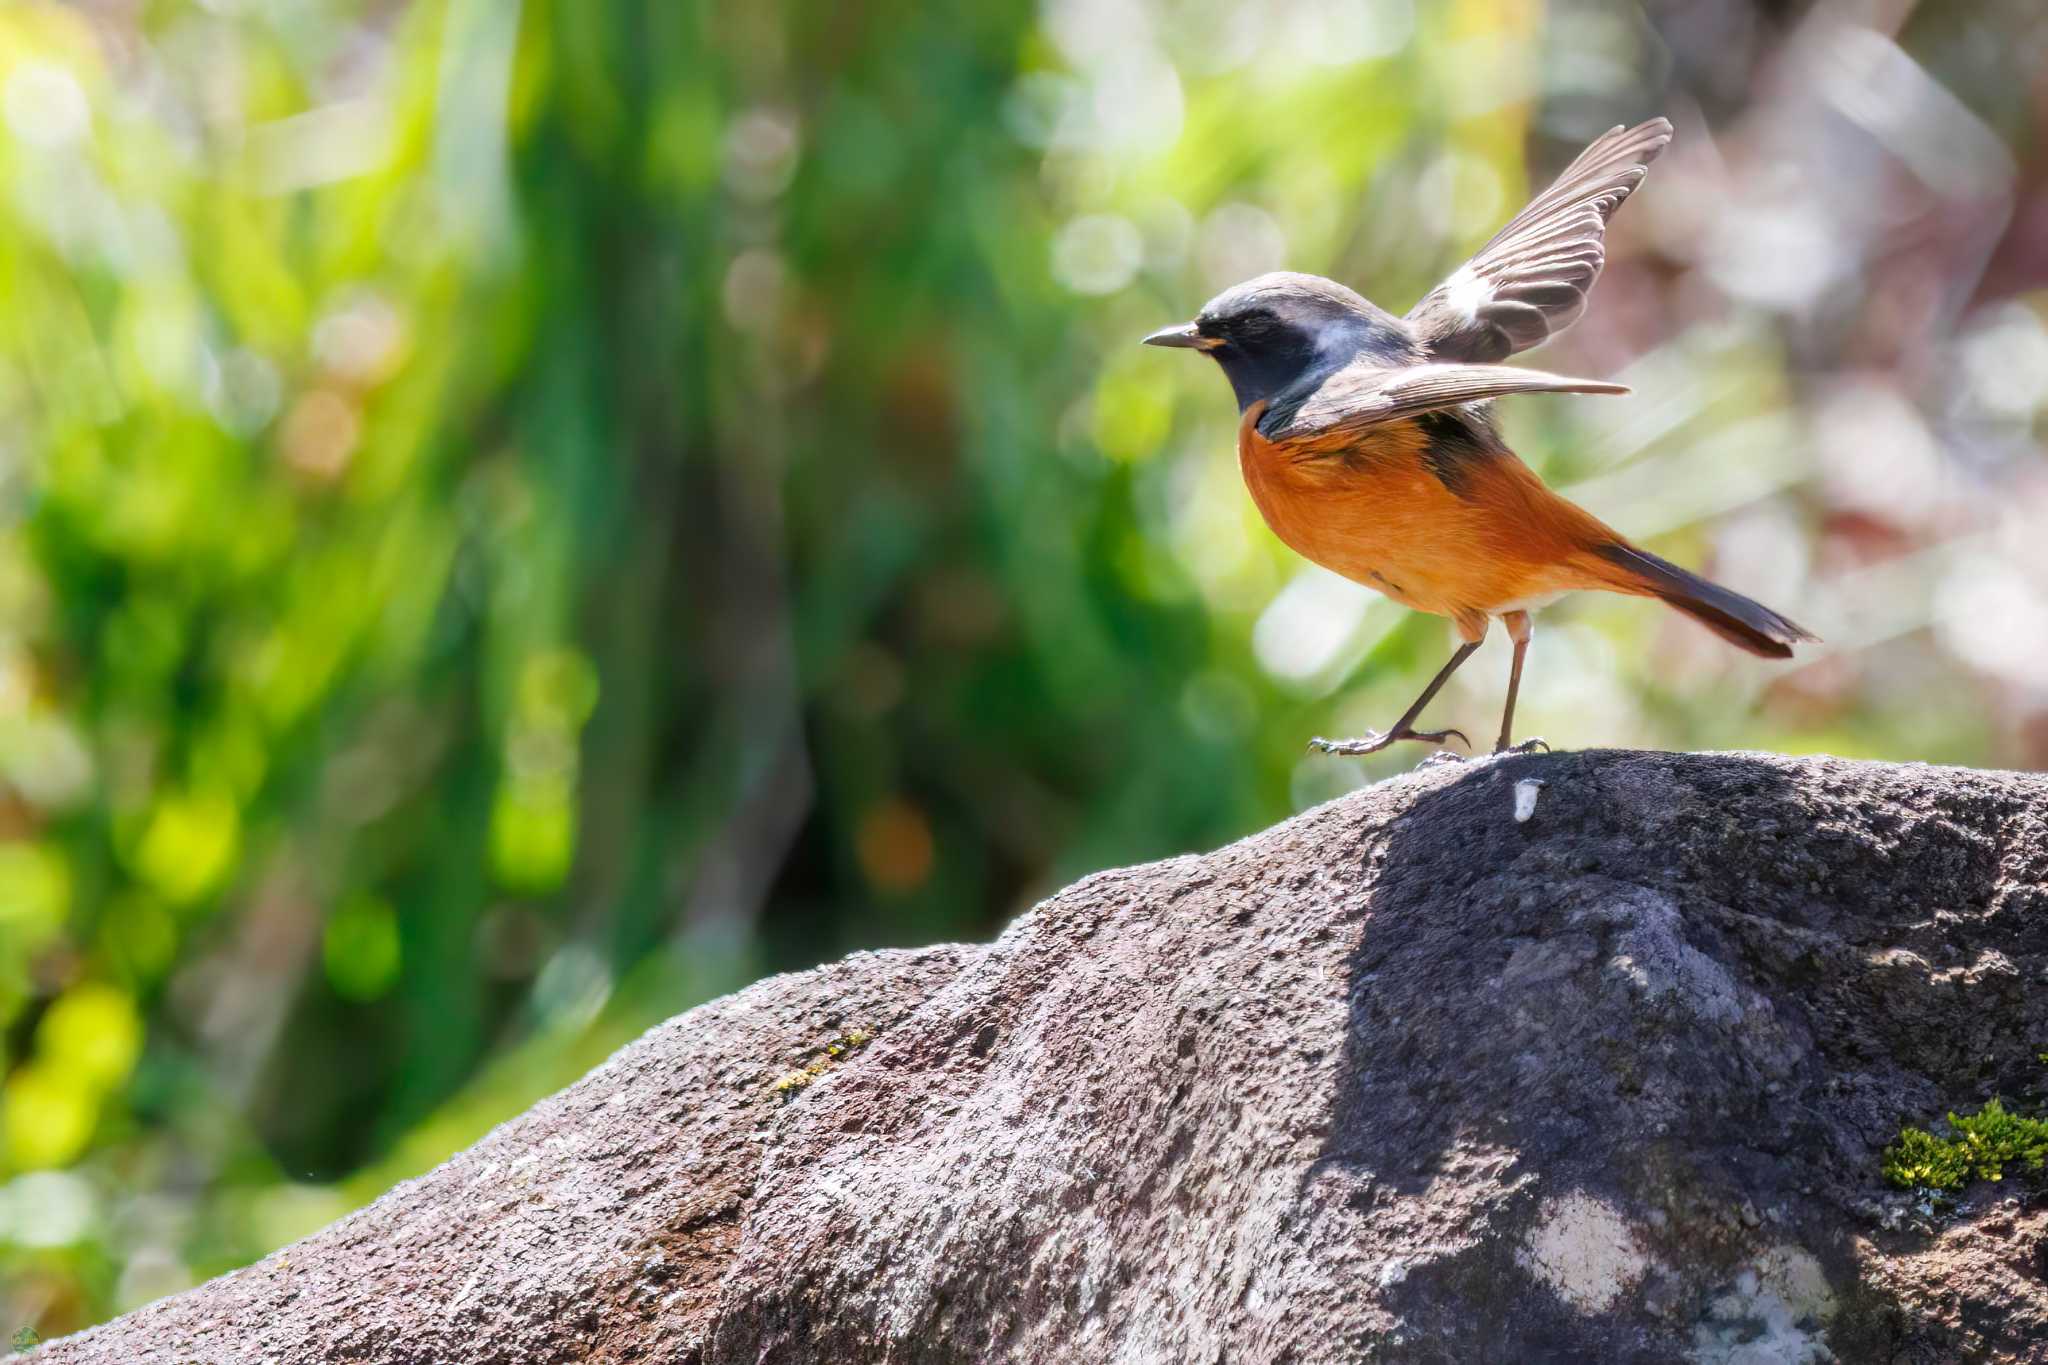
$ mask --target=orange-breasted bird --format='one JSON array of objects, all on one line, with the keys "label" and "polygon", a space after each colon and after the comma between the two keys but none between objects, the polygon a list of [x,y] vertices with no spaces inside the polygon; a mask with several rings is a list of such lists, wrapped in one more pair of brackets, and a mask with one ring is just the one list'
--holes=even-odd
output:
[{"label": "orange-breasted bird", "polygon": [[1498,753],[1513,748],[1510,731],[1534,610],[1575,589],[1657,597],[1743,649],[1770,658],[1790,658],[1792,644],[1818,638],[1784,616],[1648,552],[1551,490],[1505,445],[1490,414],[1490,400],[1518,393],[1626,394],[1625,386],[1500,365],[1511,354],[1539,345],[1578,319],[1603,265],[1605,225],[1671,138],[1671,125],[1661,118],[1603,135],[1473,257],[1400,319],[1328,278],[1285,272],[1262,275],[1216,295],[1192,322],[1148,335],[1146,344],[1199,349],[1219,362],[1239,401],[1238,451],[1242,475],[1265,521],[1284,543],[1307,558],[1413,609],[1451,617],[1463,643],[1407,711],[1387,731],[1348,741],[1314,740],[1324,752],[1367,755],[1402,739],[1441,743],[1459,730],[1416,731],[1415,719],[1499,617],[1514,645]]}]

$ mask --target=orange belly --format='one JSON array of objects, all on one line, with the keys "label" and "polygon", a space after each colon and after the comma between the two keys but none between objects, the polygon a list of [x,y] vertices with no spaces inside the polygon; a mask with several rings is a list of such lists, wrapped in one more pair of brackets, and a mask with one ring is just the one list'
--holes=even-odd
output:
[{"label": "orange belly", "polygon": [[1246,484],[1267,525],[1296,553],[1411,608],[1455,618],[1469,639],[1483,633],[1487,617],[1539,603],[1574,588],[1609,586],[1584,563],[1586,546],[1618,538],[1594,518],[1554,494],[1505,448],[1474,462],[1456,494],[1424,463],[1425,435],[1412,423],[1377,427],[1351,451],[1300,456],[1266,441],[1256,430],[1257,407],[1240,426],[1238,455]]}]

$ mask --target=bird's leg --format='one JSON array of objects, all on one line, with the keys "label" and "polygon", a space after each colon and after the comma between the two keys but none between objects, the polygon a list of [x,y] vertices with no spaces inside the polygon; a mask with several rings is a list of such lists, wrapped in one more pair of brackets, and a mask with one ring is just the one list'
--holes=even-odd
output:
[{"label": "bird's leg", "polygon": [[1329,754],[1344,756],[1359,756],[1377,752],[1406,739],[1440,744],[1453,735],[1469,746],[1469,740],[1458,730],[1450,729],[1434,732],[1419,732],[1412,729],[1412,724],[1452,674],[1478,646],[1479,640],[1469,640],[1462,645],[1402,716],[1385,733],[1369,733],[1361,738],[1348,740],[1331,740],[1318,737],[1310,741],[1310,747]]},{"label": "bird's leg", "polygon": [[1532,619],[1527,611],[1515,611],[1503,615],[1502,620],[1513,643],[1512,663],[1500,736],[1494,749],[1495,754],[1510,752],[1527,753],[1539,748],[1548,749],[1547,743],[1539,738],[1532,738],[1516,746],[1511,740],[1513,719],[1526,651],[1532,634]]}]

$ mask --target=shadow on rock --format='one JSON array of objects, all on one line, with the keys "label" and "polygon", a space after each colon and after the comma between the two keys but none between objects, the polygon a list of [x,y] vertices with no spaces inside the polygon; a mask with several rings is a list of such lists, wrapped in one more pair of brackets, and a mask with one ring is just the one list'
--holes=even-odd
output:
[{"label": "shadow on rock", "polygon": [[[1998,826],[2026,805],[1989,796],[1970,820],[1871,798],[1867,782],[1834,790],[1780,759],[1732,755],[1523,756],[1475,767],[1417,797],[1373,848],[1365,929],[1347,965],[1352,995],[1334,1124],[1309,1180],[1357,1211],[1373,1239],[1411,1247],[1379,1272],[1389,1324],[1377,1347],[1410,1360],[1575,1359],[1820,1360],[1829,1346],[1897,1335],[1895,1307],[1858,1266],[1856,1210],[1872,1200],[1878,1154],[1902,1120],[2020,1085],[2045,1021],[2040,996],[2025,1002],[2014,960],[2040,962],[2042,920],[2028,878],[2000,865]],[[1516,785],[1539,783],[1527,820],[1516,820]]]}]

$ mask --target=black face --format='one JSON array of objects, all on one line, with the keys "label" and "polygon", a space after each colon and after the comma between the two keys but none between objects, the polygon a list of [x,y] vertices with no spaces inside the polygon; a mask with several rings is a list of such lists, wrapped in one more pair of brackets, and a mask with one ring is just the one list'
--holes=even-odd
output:
[{"label": "black face", "polygon": [[1317,319],[1300,317],[1293,309],[1261,303],[1218,314],[1205,309],[1195,322],[1196,334],[1209,344],[1204,348],[1222,367],[1232,385],[1241,412],[1259,399],[1272,397],[1314,370],[1324,332]]},{"label": "black face", "polygon": [[1218,361],[1232,385],[1241,412],[1261,399],[1273,399],[1294,386],[1316,382],[1366,349],[1396,340],[1379,310],[1352,291],[1320,277],[1283,273],[1259,277],[1221,293],[1207,304],[1192,324],[1154,334],[1148,343],[1202,349]]}]

